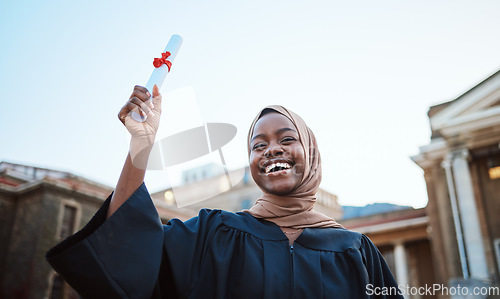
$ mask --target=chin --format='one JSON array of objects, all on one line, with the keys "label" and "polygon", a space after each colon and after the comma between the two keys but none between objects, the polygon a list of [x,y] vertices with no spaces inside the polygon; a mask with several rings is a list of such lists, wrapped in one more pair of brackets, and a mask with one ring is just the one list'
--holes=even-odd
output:
[{"label": "chin", "polygon": [[267,193],[278,195],[284,195],[288,194],[294,190],[295,186],[286,185],[282,186],[273,186],[275,185],[267,187],[264,188]]}]

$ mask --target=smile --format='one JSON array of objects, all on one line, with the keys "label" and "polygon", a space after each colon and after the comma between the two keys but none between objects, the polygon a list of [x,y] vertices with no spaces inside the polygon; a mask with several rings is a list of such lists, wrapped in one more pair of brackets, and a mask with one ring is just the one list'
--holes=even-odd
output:
[{"label": "smile", "polygon": [[276,173],[276,174],[281,173],[286,173],[290,172],[292,167],[289,163],[285,162],[280,162],[276,163],[273,163],[267,166],[264,171],[266,175],[267,174]]}]

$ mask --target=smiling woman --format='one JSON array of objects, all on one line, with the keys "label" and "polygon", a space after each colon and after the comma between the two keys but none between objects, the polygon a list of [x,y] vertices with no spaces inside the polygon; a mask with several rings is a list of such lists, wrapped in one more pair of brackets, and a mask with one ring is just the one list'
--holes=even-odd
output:
[{"label": "smiling woman", "polygon": [[[315,195],[321,180],[321,160],[314,135],[298,115],[280,106],[270,106],[259,112],[250,129],[248,139],[250,167],[253,178],[263,193],[254,206],[242,212],[234,213],[218,210],[201,210],[198,216],[184,222],[174,219],[163,226],[143,181],[145,171],[139,167],[147,158],[148,140],[153,140],[160,113],[161,97],[156,87],[153,93],[154,107],[145,107],[141,113],[150,113],[150,125],[139,126],[130,119],[130,110],[137,109],[149,98],[142,87],[136,87],[130,99],[118,115],[132,135],[132,147],[139,143],[143,153],[136,163],[128,156],[115,191],[106,201],[90,222],[80,231],[46,253],[48,261],[63,278],[84,297],[95,298],[369,298],[369,287],[396,287],[396,283],[380,253],[366,236],[345,229],[331,218],[314,211]],[[396,294],[389,294],[377,298],[402,298]]]}]

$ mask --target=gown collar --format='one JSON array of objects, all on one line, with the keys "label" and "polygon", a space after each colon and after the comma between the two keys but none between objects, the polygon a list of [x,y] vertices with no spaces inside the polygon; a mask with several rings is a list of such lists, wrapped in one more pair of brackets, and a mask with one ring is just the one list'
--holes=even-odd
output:
[{"label": "gown collar", "polygon": [[[306,228],[295,241],[294,244],[299,244],[300,246],[315,250],[339,252],[344,252],[349,249],[354,250],[358,250],[361,246],[361,238],[362,234],[342,228]],[[282,231],[279,226],[274,223],[264,220],[258,219],[247,213],[240,212],[234,213],[221,211],[222,224],[250,234],[262,240],[275,241],[285,241],[288,245],[288,238]]]}]

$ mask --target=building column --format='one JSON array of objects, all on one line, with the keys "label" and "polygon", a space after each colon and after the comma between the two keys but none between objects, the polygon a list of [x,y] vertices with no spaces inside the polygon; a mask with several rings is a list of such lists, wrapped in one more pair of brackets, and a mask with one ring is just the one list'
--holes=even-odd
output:
[{"label": "building column", "polygon": [[451,164],[452,165],[454,182],[457,199],[462,222],[462,227],[469,271],[472,278],[483,279],[489,279],[488,267],[479,219],[478,211],[476,205],[471,177],[468,162],[469,153],[467,149],[461,149],[453,152]]},{"label": "building column", "polygon": [[[406,288],[407,285],[409,285],[408,272],[408,266],[407,261],[406,250],[403,243],[401,242],[397,242],[394,248],[394,256],[396,275],[396,280],[398,284],[398,285],[402,285]],[[405,294],[405,298],[407,298],[407,294]]]},{"label": "building column", "polygon": [[458,206],[457,196],[455,190],[455,183],[453,177],[452,167],[452,163],[453,155],[448,154],[446,158],[441,165],[445,171],[445,173],[450,201],[454,223],[455,230],[458,246],[460,261],[462,272],[463,278],[468,279],[469,277],[469,272],[466,253],[464,239],[462,229],[462,223]]}]

